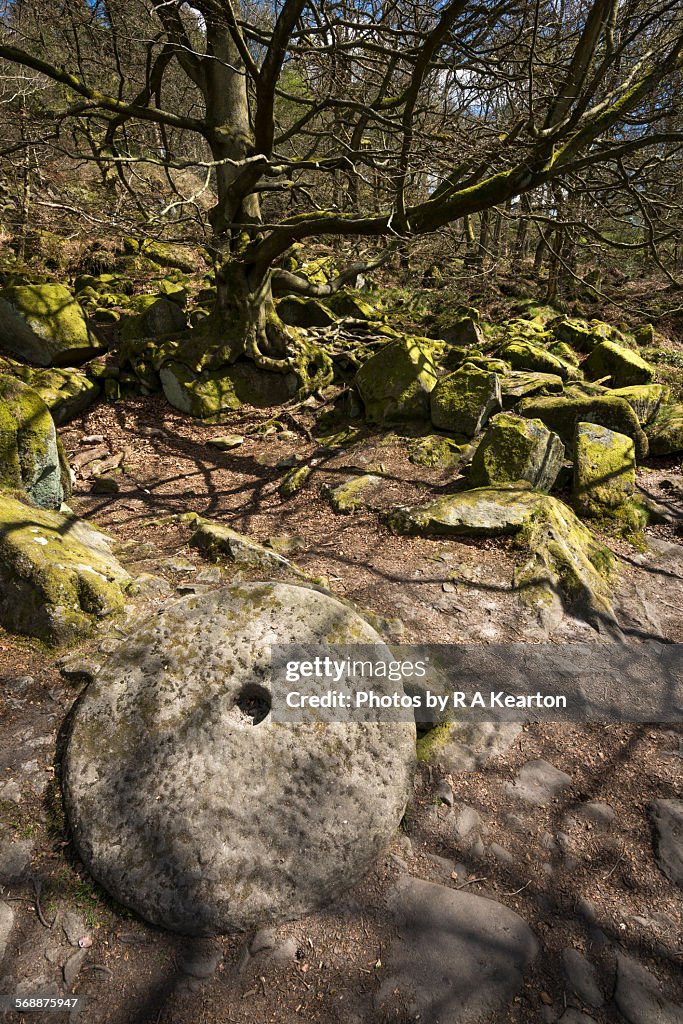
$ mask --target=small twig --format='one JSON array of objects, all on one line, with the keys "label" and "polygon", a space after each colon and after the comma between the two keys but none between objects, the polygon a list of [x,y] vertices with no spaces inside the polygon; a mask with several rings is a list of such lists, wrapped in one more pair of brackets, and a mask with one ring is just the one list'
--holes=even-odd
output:
[{"label": "small twig", "polygon": [[479,877],[470,879],[459,885],[455,887],[457,891],[458,890],[462,889],[471,884],[478,882],[482,882],[487,880],[487,876],[482,876],[484,877]]},{"label": "small twig", "polygon": [[510,892],[504,892],[500,895],[507,896],[515,896],[523,891],[532,883],[530,879],[527,883],[520,888],[514,891]]},{"label": "small twig", "polygon": [[110,968],[102,964],[92,963],[94,964],[86,964],[81,968],[81,972],[91,970],[97,971],[104,974],[109,977],[112,977],[114,973]]},{"label": "small twig", "polygon": [[607,880],[614,872],[618,866],[620,862],[625,858],[625,852],[623,852],[608,873],[604,876]]},{"label": "small twig", "polygon": [[41,883],[34,876],[32,879],[35,898],[35,902],[36,912],[39,920],[42,925],[49,930],[52,928],[56,920],[57,915],[56,913],[51,924],[48,923],[43,914],[40,902]]}]

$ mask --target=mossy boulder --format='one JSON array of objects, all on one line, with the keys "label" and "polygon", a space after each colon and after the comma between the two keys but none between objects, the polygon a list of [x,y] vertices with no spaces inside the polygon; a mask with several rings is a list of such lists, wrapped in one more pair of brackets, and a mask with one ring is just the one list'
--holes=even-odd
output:
[{"label": "mossy boulder", "polygon": [[612,337],[613,333],[611,326],[607,324],[594,321],[590,323],[580,318],[563,318],[552,323],[552,333],[558,340],[571,346],[576,352],[589,353],[598,345]]},{"label": "mossy boulder", "polygon": [[565,453],[564,445],[558,436],[547,428],[540,420],[527,419],[512,413],[504,412],[493,417],[474,455],[468,476],[469,483],[475,487],[504,484],[519,481],[526,481],[539,491],[549,491],[554,484],[563,462]]},{"label": "mossy boulder", "polygon": [[129,576],[112,554],[105,536],[87,524],[61,514],[31,507],[5,492],[0,491],[0,623],[10,631],[37,637],[49,643],[62,643],[87,633],[96,621],[123,610],[123,588]]},{"label": "mossy boulder", "polygon": [[279,492],[282,497],[287,498],[292,497],[303,488],[311,475],[312,471],[312,465],[305,464],[300,466],[296,466],[289,470],[284,476],[279,486]]},{"label": "mossy boulder", "polygon": [[55,425],[47,407],[38,394],[20,381],[7,375],[0,375],[0,486],[24,490],[35,504],[41,508],[58,509],[64,499],[64,491],[62,483],[62,470]]},{"label": "mossy boulder", "polygon": [[380,477],[370,474],[354,475],[335,487],[324,483],[320,492],[328,502],[333,510],[339,513],[347,514],[367,507],[367,492],[375,488],[381,481]]},{"label": "mossy boulder", "polygon": [[577,423],[574,447],[574,469],[573,502],[578,513],[591,517],[600,518],[627,505],[635,491],[635,446],[632,438],[608,429],[598,424]]},{"label": "mossy boulder", "polygon": [[515,339],[505,344],[499,351],[500,357],[507,361],[513,369],[533,371],[559,376],[563,381],[573,380],[581,376],[577,368],[558,356],[551,353],[539,345],[520,339]]},{"label": "mossy boulder", "polygon": [[359,320],[371,321],[380,319],[379,315],[372,305],[353,292],[341,290],[326,300],[326,304],[337,316],[348,317]]},{"label": "mossy boulder", "polygon": [[267,407],[279,405],[287,401],[296,393],[297,383],[293,374],[283,375],[261,370],[249,363],[239,363],[213,371],[195,372],[179,361],[171,359],[160,366],[159,375],[165,397],[173,407],[196,418],[215,423],[221,423],[229,419],[229,414],[245,403],[259,407]]},{"label": "mossy boulder", "polygon": [[509,370],[501,376],[502,405],[504,410],[510,409],[523,399],[532,397],[559,394],[563,392],[564,386],[562,378],[556,374],[540,373],[516,370]]},{"label": "mossy boulder", "polygon": [[484,336],[478,322],[478,317],[468,315],[459,317],[446,326],[442,327],[439,332],[440,338],[452,345],[465,347],[480,346],[484,341]]},{"label": "mossy boulder", "polygon": [[142,255],[160,267],[175,269],[187,274],[195,274],[198,268],[196,259],[189,253],[185,247],[179,245],[151,240],[142,240],[136,253]]},{"label": "mossy boulder", "polygon": [[578,422],[596,423],[634,439],[637,459],[646,458],[648,451],[648,440],[631,406],[624,398],[616,397],[611,394],[602,394],[594,396],[574,395],[551,396],[523,400],[516,409],[520,414],[533,419],[540,419],[551,430],[558,434],[568,451],[572,451],[576,426]]},{"label": "mossy boulder", "polygon": [[472,446],[468,444],[464,446],[457,444],[453,439],[439,435],[429,435],[409,443],[409,462],[430,468],[453,469],[462,462],[466,453]]},{"label": "mossy boulder", "polygon": [[626,400],[633,409],[641,425],[646,425],[655,417],[662,403],[667,401],[671,392],[667,386],[660,384],[643,384],[611,390],[611,394]]},{"label": "mossy boulder", "polygon": [[662,404],[654,418],[646,427],[646,433],[649,441],[651,454],[659,456],[683,452],[683,403],[675,403],[671,404]]},{"label": "mossy boulder", "polygon": [[654,327],[650,322],[642,325],[635,329],[634,334],[634,339],[637,345],[642,346],[651,346],[655,344],[656,334]]},{"label": "mossy boulder", "polygon": [[365,408],[366,419],[371,423],[390,424],[429,418],[429,396],[437,381],[437,373],[429,351],[415,339],[405,338],[387,345],[361,366],[356,375],[355,382]]},{"label": "mossy boulder", "polygon": [[148,338],[158,338],[181,333],[187,329],[187,316],[177,303],[164,296],[154,295],[143,295],[132,299],[130,306],[130,314],[121,321],[120,338],[123,343]]},{"label": "mossy boulder", "polygon": [[453,373],[439,380],[431,395],[431,419],[435,427],[450,433],[463,434],[468,437],[472,437],[479,433],[492,413],[501,410],[501,387],[498,375],[479,368],[471,363],[467,363]]},{"label": "mossy boulder", "polygon": [[491,536],[513,534],[530,555],[528,559],[515,573],[515,583],[520,589],[538,586],[541,581],[562,592],[568,603],[576,606],[593,622],[615,621],[611,601],[611,582],[615,569],[615,561],[610,551],[599,542],[563,502],[532,490],[512,487],[484,487],[445,496],[426,506],[398,509],[389,518],[389,526],[397,532],[423,536]]},{"label": "mossy boulder", "polygon": [[90,369],[79,370],[72,368],[48,368],[40,369],[17,364],[13,371],[21,380],[35,391],[46,404],[56,425],[60,426],[79,415],[92,405],[100,393],[100,385],[83,371]]},{"label": "mossy boulder", "polygon": [[104,344],[97,338],[89,326],[81,306],[64,286],[52,283],[9,287],[0,291],[0,345],[21,359],[44,367],[77,365],[93,357],[105,348]]},{"label": "mossy boulder", "polygon": [[280,300],[277,304],[277,312],[281,320],[288,325],[307,329],[313,327],[328,327],[335,322],[336,318],[327,307],[317,300],[294,296],[289,296]]},{"label": "mossy boulder", "polygon": [[654,368],[642,359],[641,355],[613,342],[605,341],[595,347],[583,365],[583,370],[588,380],[597,380],[607,377],[611,378],[612,385],[616,388],[650,383],[654,376]]},{"label": "mossy boulder", "polygon": [[547,351],[551,354],[556,356],[573,366],[578,367],[580,363],[579,357],[571,346],[565,342],[555,341],[547,346]]},{"label": "mossy boulder", "polygon": [[300,576],[300,571],[287,558],[228,527],[208,519],[197,517],[194,521],[194,531],[190,540],[190,546],[200,548],[210,559],[218,562],[227,560],[252,568],[257,568],[270,571],[275,570],[289,570]]}]

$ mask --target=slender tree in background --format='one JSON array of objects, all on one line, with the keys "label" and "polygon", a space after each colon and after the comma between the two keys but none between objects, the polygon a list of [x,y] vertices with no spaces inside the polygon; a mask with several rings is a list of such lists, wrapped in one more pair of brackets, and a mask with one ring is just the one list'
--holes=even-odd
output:
[{"label": "slender tree in background", "polygon": [[[379,241],[370,265],[380,263],[392,246],[460,220],[470,233],[472,258],[480,267],[492,244],[499,248],[501,217],[539,224],[556,274],[571,255],[581,213],[621,204],[624,224],[647,235],[623,244],[650,245],[673,234],[665,199],[653,205],[646,186],[654,177],[670,195],[683,137],[677,102],[683,66],[683,11],[679,0],[491,0],[338,0],[277,0],[271,7],[245,0],[96,0],[5,0],[0,26],[1,71],[7,84],[20,74],[35,82],[33,142],[97,164],[108,187],[125,189],[135,199],[135,168],[161,164],[171,192],[178,175],[189,169],[204,178],[214,200],[204,219],[217,266],[218,308],[203,341],[203,365],[219,365],[246,354],[263,367],[283,371],[291,367],[297,342],[276,315],[272,291],[321,295],[354,278],[367,264],[356,262],[327,285],[314,285],[281,264],[294,242],[327,236]],[[202,211],[201,203],[186,198],[164,204],[165,218]],[[517,246],[535,245],[526,228],[517,231]],[[4,148],[24,154],[27,140],[15,139]],[[3,90],[8,109],[18,104],[10,86]]]}]

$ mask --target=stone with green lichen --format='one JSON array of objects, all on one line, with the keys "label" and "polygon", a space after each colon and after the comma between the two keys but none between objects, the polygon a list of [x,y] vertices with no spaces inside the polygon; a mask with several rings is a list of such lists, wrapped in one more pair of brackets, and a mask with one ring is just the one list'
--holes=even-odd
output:
[{"label": "stone with green lichen", "polygon": [[293,563],[282,555],[219,523],[198,517],[194,521],[195,529],[190,540],[190,546],[200,549],[213,561],[228,560],[248,567],[266,570],[288,571],[298,575],[303,575]]},{"label": "stone with green lichen", "polygon": [[64,499],[61,464],[55,425],[47,407],[36,392],[15,378],[0,374],[0,484],[5,487],[23,489],[37,506],[48,509],[58,509]]},{"label": "stone with green lichen", "polygon": [[180,282],[168,280],[161,280],[158,285],[158,290],[159,294],[168,298],[182,308],[186,306],[188,297],[188,293],[186,285]]},{"label": "stone with green lichen", "polygon": [[630,404],[623,398],[608,393],[594,396],[566,395],[527,399],[518,404],[517,411],[527,417],[542,420],[548,428],[558,434],[568,451],[572,450],[576,425],[580,422],[597,423],[612,430],[625,434],[634,440],[638,460],[645,458],[648,453],[648,440]]},{"label": "stone with green lichen", "polygon": [[560,358],[565,362],[573,366],[578,366],[580,361],[576,353],[572,347],[565,342],[557,341],[548,345],[547,352]]},{"label": "stone with green lichen", "polygon": [[340,291],[326,300],[326,304],[337,316],[369,321],[379,320],[380,316],[370,303],[359,297],[356,293],[348,291]]},{"label": "stone with green lichen", "polygon": [[229,434],[210,438],[205,442],[208,446],[213,447],[221,451],[231,451],[241,446],[245,440],[244,436],[235,434]]},{"label": "stone with green lichen", "polygon": [[579,353],[590,353],[596,346],[613,337],[613,329],[610,325],[595,321],[591,322],[578,318],[563,318],[552,324],[552,334],[560,341],[566,343]]},{"label": "stone with green lichen", "polygon": [[121,321],[120,336],[122,342],[135,341],[139,339],[156,338],[181,333],[187,329],[187,317],[179,305],[163,295],[142,295],[134,298],[130,304],[130,313]]},{"label": "stone with green lichen", "polygon": [[289,296],[280,300],[276,306],[278,315],[285,324],[301,328],[322,327],[327,327],[336,322],[336,318],[330,310],[318,300],[296,296]]},{"label": "stone with green lichen", "polygon": [[517,722],[501,722],[493,723],[452,721],[448,720],[439,723],[417,738],[417,756],[419,761],[434,764],[440,764],[446,772],[455,775],[465,772],[477,771],[489,760],[506,752],[522,731],[522,724]]},{"label": "stone with green lichen", "polygon": [[128,582],[128,575],[112,554],[106,537],[90,525],[56,512],[49,512],[26,505],[7,493],[0,492],[0,621],[7,630],[37,637],[51,643],[62,643],[87,633],[96,621],[123,610],[122,587]]},{"label": "stone with green lichen", "polygon": [[550,577],[569,602],[578,605],[590,621],[614,621],[610,583],[615,570],[615,561],[610,551],[599,542],[566,505],[557,499],[531,490],[511,486],[479,488],[444,496],[426,506],[397,509],[388,518],[389,525],[397,533],[424,536],[492,536],[513,534],[529,554],[528,561],[516,571],[516,585],[521,589],[529,585],[537,585],[540,574]]},{"label": "stone with green lichen", "polygon": [[667,386],[660,384],[643,384],[611,390],[611,394],[626,400],[633,409],[641,425],[646,425],[655,417],[662,403],[668,401],[670,394],[670,390]]},{"label": "stone with green lichen", "polygon": [[651,323],[647,323],[642,325],[635,329],[634,334],[634,338],[637,345],[642,346],[649,346],[654,345],[656,336],[655,329]]},{"label": "stone with green lichen", "polygon": [[356,375],[355,382],[365,408],[366,419],[372,423],[389,424],[429,418],[429,396],[436,383],[437,378],[436,369],[428,350],[415,339],[405,338],[387,345],[361,366]]},{"label": "stone with green lichen", "polygon": [[683,403],[675,403],[671,404],[662,404],[653,420],[646,426],[646,433],[649,441],[651,454],[659,456],[683,452]]},{"label": "stone with green lichen", "polygon": [[347,514],[367,507],[366,492],[374,488],[381,482],[381,478],[371,473],[351,477],[335,487],[324,483],[321,489],[321,493],[335,512]]},{"label": "stone with green lichen", "polygon": [[499,351],[499,355],[510,364],[513,369],[520,370],[536,371],[556,375],[564,381],[576,379],[580,374],[576,367],[538,345],[523,339],[514,339],[503,346]]},{"label": "stone with green lichen", "polygon": [[143,240],[136,253],[143,255],[149,260],[161,267],[176,269],[184,273],[191,274],[197,272],[197,262],[187,251],[183,246],[152,240]]},{"label": "stone with green lichen", "polygon": [[528,419],[511,413],[504,412],[497,415],[490,422],[473,458],[468,476],[469,483],[475,487],[504,484],[523,480],[539,491],[549,491],[554,484],[564,459],[565,447],[559,437],[551,431],[539,420]]},{"label": "stone with green lichen", "polygon": [[478,355],[476,353],[467,360],[470,364],[488,372],[497,374],[500,376],[510,373],[511,369],[510,363],[502,359],[488,356]]},{"label": "stone with green lichen", "polygon": [[441,327],[439,332],[442,339],[452,345],[468,347],[482,345],[484,340],[483,334],[478,322],[478,314],[476,319],[470,315],[462,316],[448,324]]},{"label": "stone with green lichen", "polygon": [[627,504],[635,491],[635,451],[633,439],[597,424],[577,423],[574,447],[574,468],[573,503],[578,512],[588,516],[598,518]]},{"label": "stone with green lichen", "polygon": [[79,415],[92,405],[99,395],[100,391],[99,385],[88,376],[90,366],[79,370],[72,368],[35,368],[7,360],[7,370],[35,391],[46,404],[56,425],[59,426]]},{"label": "stone with green lichen", "polygon": [[532,397],[559,394],[563,392],[564,386],[562,378],[554,374],[538,373],[516,370],[508,370],[501,378],[502,405],[504,410],[508,410],[514,406],[523,399]]},{"label": "stone with green lichen", "polygon": [[242,362],[214,371],[207,371],[197,374],[181,362],[170,360],[160,367],[159,375],[164,395],[172,406],[196,418],[215,423],[225,422],[231,413],[245,403],[259,407],[270,407],[285,403],[296,391],[296,379],[291,375],[283,375],[261,370],[250,363]]},{"label": "stone with green lichen", "polygon": [[614,387],[617,388],[651,383],[654,375],[654,368],[646,362],[636,353],[613,342],[605,341],[595,347],[583,365],[584,373],[589,380],[598,380],[609,376]]},{"label": "stone with green lichen", "polygon": [[106,348],[90,328],[80,305],[64,286],[57,284],[42,284],[9,287],[0,291],[0,344],[11,353],[26,361],[42,366],[67,366],[84,362]]},{"label": "stone with green lichen", "polygon": [[430,435],[413,442],[409,445],[409,462],[431,468],[451,469],[463,462],[466,452],[470,449],[470,445],[460,445],[452,439],[439,435]]},{"label": "stone with green lichen", "polygon": [[294,467],[286,473],[281,482],[279,488],[279,492],[282,497],[287,498],[291,497],[301,490],[311,475],[312,468],[309,464]]},{"label": "stone with green lichen", "polygon": [[468,437],[475,436],[483,427],[490,415],[501,409],[501,388],[499,378],[497,374],[480,369],[471,363],[467,363],[453,373],[439,380],[431,395],[431,418],[434,426],[452,433],[461,433]]}]

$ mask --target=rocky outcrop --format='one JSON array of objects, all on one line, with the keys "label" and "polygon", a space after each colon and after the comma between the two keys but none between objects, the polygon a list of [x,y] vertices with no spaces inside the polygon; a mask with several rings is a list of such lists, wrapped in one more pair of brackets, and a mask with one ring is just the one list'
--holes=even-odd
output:
[{"label": "rocky outcrop", "polygon": [[52,284],[22,285],[5,288],[0,294],[0,343],[7,351],[25,361],[44,367],[78,365],[93,357],[106,347],[96,337],[90,328],[80,305],[64,285]]},{"label": "rocky outcrop", "polygon": [[558,436],[547,429],[541,421],[529,419],[510,413],[500,413],[492,419],[474,455],[468,477],[469,483],[474,487],[512,483],[516,481],[526,481],[534,488],[541,491],[549,491],[555,482],[565,457],[565,448]]},{"label": "rocky outcrop", "polygon": [[429,397],[437,381],[436,369],[429,351],[416,339],[406,338],[387,345],[363,364],[356,375],[355,382],[364,405],[367,421],[378,424],[393,424],[429,418]]}]

